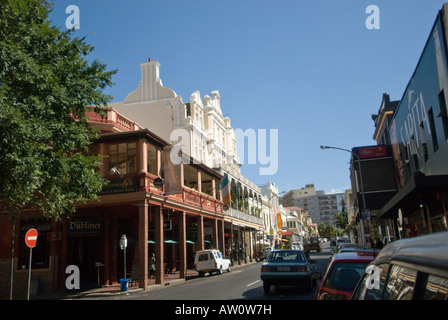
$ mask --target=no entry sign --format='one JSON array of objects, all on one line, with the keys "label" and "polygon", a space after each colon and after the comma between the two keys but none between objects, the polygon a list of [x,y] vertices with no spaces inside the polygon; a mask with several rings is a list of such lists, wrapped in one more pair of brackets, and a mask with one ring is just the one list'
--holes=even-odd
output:
[{"label": "no entry sign", "polygon": [[30,248],[34,248],[36,245],[37,241],[38,233],[36,229],[31,229],[29,230],[28,230],[25,236],[25,241],[26,245]]}]

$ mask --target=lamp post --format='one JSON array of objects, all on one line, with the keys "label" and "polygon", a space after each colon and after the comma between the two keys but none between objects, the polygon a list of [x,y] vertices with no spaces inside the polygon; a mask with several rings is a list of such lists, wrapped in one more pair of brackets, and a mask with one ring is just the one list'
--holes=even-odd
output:
[{"label": "lamp post", "polygon": [[163,245],[164,241],[163,218],[163,214],[164,206],[163,206],[165,198],[165,182],[162,178],[158,177],[152,182],[156,188],[161,188],[161,194],[164,199],[160,204],[160,211],[155,216],[155,237],[156,245],[155,249],[156,259],[156,266],[155,283],[159,284],[163,283],[163,278],[164,272],[163,268],[164,260],[163,262],[164,250]]},{"label": "lamp post", "polygon": [[[322,145],[319,147],[323,150],[328,149],[332,149],[344,151],[349,153],[356,157],[358,162],[359,170],[359,174],[361,189],[363,205],[363,208],[365,211],[366,207],[366,203],[363,185],[361,167],[360,159],[358,155],[354,153],[350,150],[338,147],[328,146]],[[362,244],[366,245],[365,244],[364,227],[364,223],[362,220],[362,216],[361,219],[361,230]],[[361,213],[362,212],[358,213],[361,214]]]},{"label": "lamp post", "polygon": [[123,234],[120,239],[119,244],[120,244],[120,248],[124,251],[124,279],[126,279],[126,255],[127,239],[125,234]]}]

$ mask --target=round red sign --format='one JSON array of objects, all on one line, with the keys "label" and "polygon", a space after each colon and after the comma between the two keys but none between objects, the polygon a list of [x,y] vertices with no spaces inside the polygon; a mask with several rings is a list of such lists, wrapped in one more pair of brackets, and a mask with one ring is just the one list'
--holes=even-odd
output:
[{"label": "round red sign", "polygon": [[30,248],[34,248],[36,245],[37,241],[38,233],[36,229],[31,229],[29,230],[28,230],[25,236],[25,241],[26,245]]}]

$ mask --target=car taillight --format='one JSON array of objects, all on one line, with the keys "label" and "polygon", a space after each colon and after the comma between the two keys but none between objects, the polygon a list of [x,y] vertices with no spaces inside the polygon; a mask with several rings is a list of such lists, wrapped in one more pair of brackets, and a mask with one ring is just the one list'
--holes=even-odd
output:
[{"label": "car taillight", "polygon": [[261,272],[268,272],[272,270],[272,268],[268,266],[264,265],[263,265],[261,269]]},{"label": "car taillight", "polygon": [[307,272],[307,267],[305,266],[296,266],[294,269],[294,271],[299,272]]}]

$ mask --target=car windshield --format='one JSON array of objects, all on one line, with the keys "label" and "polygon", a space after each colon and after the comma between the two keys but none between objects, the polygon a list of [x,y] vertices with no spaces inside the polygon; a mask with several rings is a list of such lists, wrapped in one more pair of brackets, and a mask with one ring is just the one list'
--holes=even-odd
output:
[{"label": "car windshield", "polygon": [[304,254],[300,251],[272,251],[269,256],[267,260],[267,262],[305,262],[306,260]]},{"label": "car windshield", "polygon": [[352,292],[356,286],[361,276],[365,270],[369,262],[341,262],[333,265],[327,278],[325,282],[324,287],[348,292]]}]

